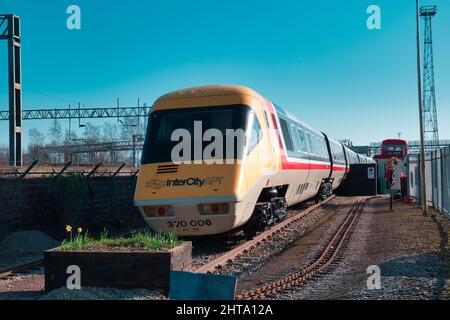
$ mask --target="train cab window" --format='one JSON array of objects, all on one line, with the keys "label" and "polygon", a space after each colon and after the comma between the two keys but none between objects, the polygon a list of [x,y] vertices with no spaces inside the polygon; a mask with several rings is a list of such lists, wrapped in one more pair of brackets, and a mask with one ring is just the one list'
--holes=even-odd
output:
[{"label": "train cab window", "polygon": [[[181,137],[177,140],[173,140],[173,133],[179,130],[183,130],[188,138],[186,145],[191,146],[191,151],[183,161],[198,160],[202,160],[203,154],[201,152],[201,159],[197,159],[194,147],[199,137],[196,138],[195,125],[199,125],[201,130],[202,138],[204,133],[211,129],[215,129],[220,131],[225,137],[229,129],[236,131],[241,130],[245,131],[251,109],[245,105],[229,105],[225,106],[197,107],[180,109],[160,110],[151,113],[149,117],[149,121],[143,148],[141,164],[172,162],[172,152],[175,146],[179,144],[185,138]],[[234,139],[233,143],[234,148],[232,156],[236,159],[241,159],[243,155],[244,147],[242,142],[238,139]],[[203,149],[211,143],[208,141],[202,141],[202,145]],[[223,156],[227,155],[226,144],[224,144]]]},{"label": "train cab window", "polygon": [[256,115],[253,111],[249,115],[248,121],[248,125],[250,132],[250,134],[247,141],[248,146],[247,147],[248,152],[255,148],[258,143],[262,138],[263,134],[262,130]]},{"label": "train cab window", "polygon": [[280,124],[282,132],[286,146],[287,150],[292,151],[294,151],[292,139],[291,137],[287,123],[285,120],[280,118]]}]

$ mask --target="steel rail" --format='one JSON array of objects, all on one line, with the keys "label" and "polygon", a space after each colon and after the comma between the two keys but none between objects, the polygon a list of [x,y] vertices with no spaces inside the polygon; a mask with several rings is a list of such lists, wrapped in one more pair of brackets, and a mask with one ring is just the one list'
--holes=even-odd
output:
[{"label": "steel rail", "polygon": [[236,295],[236,300],[253,300],[265,298],[269,295],[288,289],[295,285],[306,282],[308,280],[316,276],[329,270],[332,263],[336,261],[347,238],[357,218],[363,209],[365,204],[366,199],[358,200],[352,207],[344,220],[326,247],[322,252],[319,258],[309,265],[300,271],[285,277],[280,280],[270,283],[258,288],[240,293]]},{"label": "steel rail", "polygon": [[16,266],[0,271],[0,279],[4,279],[8,278],[13,275],[30,269],[34,269],[40,267],[44,264],[44,260],[42,259],[36,261]]},{"label": "steel rail", "polygon": [[226,264],[231,263],[245,253],[252,250],[263,243],[267,241],[275,235],[279,233],[293,223],[303,219],[308,216],[314,211],[323,205],[335,198],[335,194],[319,203],[312,206],[304,210],[290,218],[276,225],[270,229],[260,234],[253,239],[235,248],[215,259],[196,269],[195,272],[202,273],[211,273],[218,269],[223,268]]}]

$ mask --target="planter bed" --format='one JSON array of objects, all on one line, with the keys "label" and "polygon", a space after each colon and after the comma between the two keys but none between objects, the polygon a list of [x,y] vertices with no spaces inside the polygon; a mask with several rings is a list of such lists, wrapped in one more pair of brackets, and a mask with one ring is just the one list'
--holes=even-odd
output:
[{"label": "planter bed", "polygon": [[71,274],[67,274],[67,268],[72,265],[78,266],[81,271],[81,287],[106,287],[124,289],[134,289],[139,288],[153,290],[160,290],[163,294],[168,295],[171,270],[188,271],[192,270],[192,242],[183,242],[178,247],[164,251],[92,251],[70,251],[55,249],[44,252],[45,276],[45,290],[49,291],[66,286],[67,280]]}]

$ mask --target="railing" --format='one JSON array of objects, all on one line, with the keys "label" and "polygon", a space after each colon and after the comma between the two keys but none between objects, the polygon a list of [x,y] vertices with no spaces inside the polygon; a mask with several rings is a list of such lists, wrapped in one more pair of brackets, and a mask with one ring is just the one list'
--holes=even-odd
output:
[{"label": "railing", "polygon": [[43,177],[56,179],[61,176],[76,175],[87,178],[88,179],[92,177],[111,177],[113,178],[117,176],[130,176],[134,177],[138,174],[139,170],[138,168],[130,167],[126,167],[126,163],[123,163],[119,166],[104,166],[101,162],[96,164],[93,166],[87,166],[79,167],[73,165],[72,160],[61,166],[39,165],[39,161],[35,160],[28,165],[28,166],[20,168],[0,167],[0,178],[12,178],[21,179],[35,177]]},{"label": "railing", "polygon": [[[141,107],[102,107],[80,108],[65,108],[31,109],[24,109],[22,112],[22,120],[28,120],[63,119],[80,119],[103,118],[113,118],[142,117],[148,117],[148,116],[152,108],[145,106]],[[9,120],[9,111],[0,111],[0,120],[4,121]]]},{"label": "railing", "polygon": [[[450,218],[450,147],[442,148],[441,149],[426,153],[425,158],[426,189],[427,191],[427,201],[429,205],[435,208]],[[409,195],[413,198],[420,199],[420,154],[411,154],[408,158],[408,177]]]}]

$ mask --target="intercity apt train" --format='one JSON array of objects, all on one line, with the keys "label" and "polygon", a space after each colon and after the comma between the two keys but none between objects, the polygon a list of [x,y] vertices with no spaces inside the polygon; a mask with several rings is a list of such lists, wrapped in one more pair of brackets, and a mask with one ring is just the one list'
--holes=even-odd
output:
[{"label": "intercity apt train", "polygon": [[329,196],[342,184],[350,169],[350,164],[374,162],[370,158],[356,153],[322,132],[315,130],[253,90],[242,86],[220,85],[208,85],[174,91],[159,98],[152,107],[145,138],[134,201],[146,222],[153,231],[164,233],[172,232],[182,236],[196,236],[218,234],[241,228],[248,237],[286,218],[288,207],[312,199],[319,201]]}]

